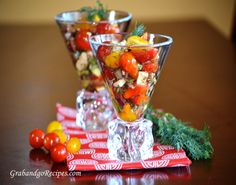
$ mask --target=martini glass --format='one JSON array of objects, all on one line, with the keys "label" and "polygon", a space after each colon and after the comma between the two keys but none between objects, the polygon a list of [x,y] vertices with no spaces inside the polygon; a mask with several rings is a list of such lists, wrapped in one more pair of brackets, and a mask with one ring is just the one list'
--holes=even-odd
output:
[{"label": "martini glass", "polygon": [[90,37],[90,43],[94,53],[95,54],[107,88],[110,95],[117,118],[108,123],[108,129],[109,133],[107,143],[109,151],[109,155],[111,159],[125,161],[135,161],[148,159],[153,156],[153,145],[152,122],[143,117],[154,90],[155,85],[159,77],[172,42],[172,38],[168,36],[157,34],[150,34],[146,35],[152,44],[134,45],[127,45],[124,41],[128,34],[104,34]]},{"label": "martini glass", "polygon": [[106,15],[107,15],[105,20],[97,21],[86,21],[87,16],[88,16],[86,12],[75,11],[71,11],[63,12],[57,15],[55,19],[59,27],[63,37],[66,45],[71,56],[72,62],[80,80],[80,87],[82,84],[82,88],[77,93],[77,98],[76,102],[77,108],[77,116],[76,121],[77,125],[81,127],[86,130],[98,130],[102,129],[107,128],[108,121],[114,118],[114,113],[110,99],[108,94],[104,87],[103,79],[101,75],[100,71],[97,65],[96,60],[91,50],[88,39],[92,35],[108,33],[117,33],[127,31],[130,22],[132,17],[130,13],[122,11],[112,10],[108,10]]}]

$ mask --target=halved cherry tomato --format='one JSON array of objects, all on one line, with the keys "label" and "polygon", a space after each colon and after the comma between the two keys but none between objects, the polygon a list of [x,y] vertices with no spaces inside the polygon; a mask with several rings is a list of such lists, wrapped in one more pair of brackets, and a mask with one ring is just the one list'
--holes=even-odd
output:
[{"label": "halved cherry tomato", "polygon": [[99,34],[106,34],[119,33],[120,31],[118,26],[117,25],[113,25],[109,23],[99,23],[96,28],[96,33]]},{"label": "halved cherry tomato", "polygon": [[99,46],[99,47],[97,51],[97,58],[101,61],[99,62],[104,62],[104,58],[111,53],[111,48],[108,46],[103,45]]},{"label": "halved cherry tomato", "polygon": [[65,145],[64,145],[60,143],[56,144],[50,149],[50,151],[52,160],[56,162],[63,162],[66,158],[67,157],[67,153]]},{"label": "halved cherry tomato", "polygon": [[105,64],[106,66],[114,69],[118,68],[120,64],[119,62],[120,56],[120,52],[118,51],[114,51],[112,52],[108,55],[105,57]]},{"label": "halved cherry tomato", "polygon": [[131,52],[137,61],[137,62],[142,63],[146,62],[153,59],[157,56],[158,50],[155,48],[135,48],[131,50]]},{"label": "halved cherry tomato", "polygon": [[48,150],[50,150],[51,147],[60,142],[60,138],[56,135],[58,134],[53,133],[49,133],[45,135],[44,140],[44,147]]},{"label": "halved cherry tomato", "polygon": [[133,112],[129,103],[126,103],[123,107],[123,108],[119,114],[120,118],[126,121],[135,121],[137,119],[137,115]]},{"label": "halved cherry tomato", "polygon": [[112,80],[114,77],[114,72],[109,69],[105,67],[104,66],[103,72],[106,77],[110,80]]},{"label": "halved cherry tomato", "polygon": [[120,60],[120,65],[122,69],[128,73],[131,77],[136,79],[138,75],[138,67],[137,62],[133,55],[129,52],[124,52],[126,53],[121,54],[120,58],[119,62]]},{"label": "halved cherry tomato", "polygon": [[132,98],[131,99],[134,104],[138,105],[142,105],[143,103],[147,103],[149,98],[147,97],[149,96],[143,95],[139,95],[137,96],[136,96]]},{"label": "halved cherry tomato", "polygon": [[145,95],[147,91],[147,85],[139,85],[134,88],[128,88],[127,91],[125,91],[124,95],[123,95],[125,99],[128,99],[132,97],[141,95]]},{"label": "halved cherry tomato", "polygon": [[133,35],[135,36],[130,36],[127,40],[127,44],[131,46],[132,45],[145,45],[150,43],[148,41],[144,39],[139,36]]},{"label": "halved cherry tomato", "polygon": [[142,69],[142,71],[145,71],[149,73],[155,73],[158,69],[158,63],[156,62],[147,62],[149,63],[144,63]]},{"label": "halved cherry tomato", "polygon": [[91,48],[89,42],[89,37],[91,33],[92,32],[90,32],[86,30],[79,30],[81,31],[77,32],[76,37],[76,43],[77,49],[85,51],[87,51],[91,50]]},{"label": "halved cherry tomato", "polygon": [[44,140],[44,135],[45,135],[43,131],[44,130],[39,129],[35,129],[31,131],[29,135],[29,141],[30,145],[34,148],[41,148],[43,146]]}]

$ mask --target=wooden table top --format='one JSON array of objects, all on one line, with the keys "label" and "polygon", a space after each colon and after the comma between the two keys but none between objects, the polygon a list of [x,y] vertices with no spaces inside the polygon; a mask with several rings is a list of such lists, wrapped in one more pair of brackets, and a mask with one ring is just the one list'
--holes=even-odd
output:
[{"label": "wooden table top", "polygon": [[149,31],[162,33],[173,36],[174,42],[163,70],[154,95],[151,101],[154,106],[172,113],[180,119],[191,122],[194,127],[200,128],[206,123],[210,126],[212,133],[212,141],[215,151],[212,160],[194,161],[189,169],[181,169],[147,170],[123,172],[82,173],[80,177],[68,177],[58,178],[42,177],[38,179],[34,177],[20,177],[10,178],[10,170],[16,170],[20,171],[51,170],[56,171],[65,170],[65,166],[52,163],[43,153],[32,150],[28,143],[28,134],[34,127],[45,128],[48,123],[56,118],[55,111],[55,104],[59,102],[65,105],[75,107],[75,94],[79,87],[78,80],[62,38],[56,25],[18,26],[0,26],[0,78],[1,82],[0,99],[0,134],[1,140],[0,147],[1,151],[0,180],[4,184],[93,184],[141,184],[145,182],[149,184],[215,184],[231,184],[235,181],[234,176],[236,169],[236,146],[235,142],[236,120],[236,72],[235,49],[232,43],[226,39],[208,23],[202,20],[193,20],[191,21],[182,21],[147,23]]}]

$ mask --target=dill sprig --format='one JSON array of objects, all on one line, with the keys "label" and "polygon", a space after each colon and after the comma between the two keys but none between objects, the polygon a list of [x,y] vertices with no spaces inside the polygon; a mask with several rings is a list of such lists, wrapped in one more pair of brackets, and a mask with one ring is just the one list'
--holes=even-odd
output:
[{"label": "dill sprig", "polygon": [[102,3],[98,0],[96,2],[96,6],[94,7],[83,7],[78,11],[82,12],[86,12],[87,13],[87,17],[88,21],[94,21],[96,16],[97,16],[102,20],[106,19],[107,13],[107,11]]},{"label": "dill sprig", "polygon": [[151,120],[153,123],[153,134],[155,139],[159,140],[160,143],[173,146],[177,149],[184,149],[188,157],[194,160],[205,159],[210,159],[213,153],[213,148],[210,142],[211,135],[208,127],[206,125],[202,130],[198,130],[190,126],[190,124],[183,122],[179,120],[171,114],[159,111],[149,107],[145,114],[145,118]]},{"label": "dill sprig", "polygon": [[144,33],[146,28],[145,27],[143,24],[138,24],[137,22],[134,29],[131,33],[131,36],[142,36]]}]

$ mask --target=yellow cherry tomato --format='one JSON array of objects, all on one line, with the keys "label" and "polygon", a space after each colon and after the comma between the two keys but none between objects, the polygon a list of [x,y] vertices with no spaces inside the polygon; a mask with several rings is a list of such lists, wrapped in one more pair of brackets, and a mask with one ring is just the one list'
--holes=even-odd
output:
[{"label": "yellow cherry tomato", "polygon": [[123,107],[122,111],[119,113],[119,115],[121,119],[129,122],[131,121],[135,121],[137,118],[136,114],[131,110],[131,108],[130,104],[126,103]]},{"label": "yellow cherry tomato", "polygon": [[72,138],[67,142],[66,147],[66,148],[68,152],[73,154],[78,152],[80,150],[81,144],[79,138],[74,137]]},{"label": "yellow cherry tomato", "polygon": [[119,67],[120,65],[119,66],[120,61],[119,63],[120,56],[120,52],[116,51],[115,51],[111,53],[105,57],[105,65],[108,67],[115,69]]},{"label": "yellow cherry tomato", "polygon": [[64,144],[67,140],[67,135],[61,130],[54,130],[53,133],[56,133],[58,136],[60,140],[60,143]]},{"label": "yellow cherry tomato", "polygon": [[93,18],[93,21],[98,22],[101,20],[100,16],[96,14]]},{"label": "yellow cherry tomato", "polygon": [[138,36],[130,36],[127,40],[127,44],[130,45],[143,45],[148,44],[150,43],[146,40]]},{"label": "yellow cherry tomato", "polygon": [[62,125],[60,122],[56,121],[53,121],[49,123],[47,129],[47,133],[50,133],[54,131],[55,130],[63,130]]}]

